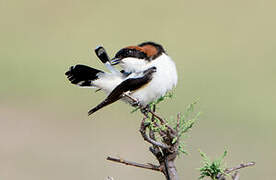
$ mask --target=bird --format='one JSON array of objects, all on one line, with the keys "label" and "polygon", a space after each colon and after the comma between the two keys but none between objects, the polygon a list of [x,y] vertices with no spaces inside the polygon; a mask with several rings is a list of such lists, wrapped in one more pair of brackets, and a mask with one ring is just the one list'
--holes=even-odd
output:
[{"label": "bird", "polygon": [[[128,46],[119,50],[111,60],[102,46],[98,46],[95,50],[97,56],[110,72],[102,71],[85,65],[79,64],[70,67],[68,71],[65,74],[70,82],[81,87],[89,87],[96,88],[105,92],[107,96],[103,101],[89,111],[88,115],[92,114],[106,106],[120,100],[124,101],[133,106],[137,106],[137,101],[140,107],[146,108],[148,104],[165,95],[169,91],[173,89],[177,84],[178,77],[175,63],[174,62],[164,49],[162,45],[149,41],[132,46]],[[120,66],[122,70],[120,71],[115,68],[116,64]]]}]

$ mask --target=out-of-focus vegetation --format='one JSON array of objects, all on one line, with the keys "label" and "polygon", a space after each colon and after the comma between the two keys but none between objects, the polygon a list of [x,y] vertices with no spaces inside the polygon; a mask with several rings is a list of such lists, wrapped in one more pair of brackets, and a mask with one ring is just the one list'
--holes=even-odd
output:
[{"label": "out-of-focus vegetation", "polygon": [[200,173],[200,175],[199,179],[202,179],[206,177],[209,177],[214,180],[219,178],[217,178],[219,174],[223,174],[224,172],[225,167],[223,167],[223,160],[227,154],[227,151],[225,150],[222,156],[219,158],[212,161],[205,153],[201,152],[200,151],[201,158],[202,156],[203,165],[204,166],[199,169]]},{"label": "out-of-focus vegetation", "polygon": [[154,158],[145,151],[146,147],[138,132],[140,120],[139,113],[130,114],[131,108],[120,101],[98,112],[92,117],[87,118],[87,110],[94,106],[104,98],[104,94],[100,92],[95,93],[89,89],[80,89],[68,83],[64,75],[68,67],[77,63],[83,63],[98,68],[104,68],[93,53],[94,48],[101,43],[111,56],[122,47],[150,40],[161,43],[177,64],[179,79],[174,100],[160,106],[159,112],[164,116],[170,116],[185,110],[186,105],[199,99],[199,110],[203,113],[192,132],[192,136],[185,142],[191,155],[179,157],[177,164],[180,177],[190,179],[198,176],[196,168],[200,166],[197,150],[201,146],[207,154],[214,158],[225,146],[231,153],[231,160],[226,157],[229,167],[244,161],[256,160],[255,170],[244,170],[240,179],[275,179],[274,164],[276,157],[275,153],[276,145],[275,140],[276,112],[274,107],[276,100],[276,64],[275,57],[276,41],[275,0],[260,0],[224,1],[219,0],[203,1],[136,1],[66,1],[62,0],[58,1],[29,0],[23,1],[5,0],[0,3],[0,59],[0,124],[0,178],[4,180],[16,179],[25,180],[39,179],[46,180],[102,179],[109,175],[119,180],[129,179],[130,175],[134,175],[138,179],[160,179],[161,175],[113,164],[105,161],[107,154],[143,162]]}]

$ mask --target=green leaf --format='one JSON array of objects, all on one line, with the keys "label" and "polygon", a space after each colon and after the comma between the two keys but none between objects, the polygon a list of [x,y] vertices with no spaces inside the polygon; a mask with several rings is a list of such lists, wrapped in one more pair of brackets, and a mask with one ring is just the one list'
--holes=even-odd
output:
[{"label": "green leaf", "polygon": [[174,137],[172,141],[172,144],[174,144],[177,140],[179,138],[175,137]]},{"label": "green leaf", "polygon": [[140,109],[140,107],[136,107],[130,112],[133,113]]},{"label": "green leaf", "polygon": [[202,156],[203,162],[203,167],[202,167],[199,169],[200,173],[199,179],[201,179],[205,177],[209,177],[213,179],[217,179],[216,178],[219,173],[224,173],[222,165],[223,160],[227,154],[227,153],[226,149],[223,154],[220,158],[213,161],[211,161],[209,157],[204,153],[201,150],[200,153],[201,158]]}]

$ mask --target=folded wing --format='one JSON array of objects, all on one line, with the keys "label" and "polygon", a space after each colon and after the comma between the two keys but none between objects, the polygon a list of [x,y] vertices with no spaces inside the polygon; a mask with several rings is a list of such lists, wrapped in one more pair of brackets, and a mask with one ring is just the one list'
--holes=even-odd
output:
[{"label": "folded wing", "polygon": [[128,92],[132,92],[142,87],[151,81],[153,73],[156,72],[156,68],[154,67],[152,67],[147,70],[144,71],[142,76],[135,77],[127,79],[121,83],[115,88],[113,90],[104,101],[103,101],[98,105],[92,109],[88,112],[88,115],[90,115],[94,113],[100,109],[122,98],[124,93]]}]

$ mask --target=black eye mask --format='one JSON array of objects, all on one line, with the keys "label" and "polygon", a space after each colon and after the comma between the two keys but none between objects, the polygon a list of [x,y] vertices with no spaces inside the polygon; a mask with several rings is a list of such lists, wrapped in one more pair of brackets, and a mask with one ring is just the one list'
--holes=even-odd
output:
[{"label": "black eye mask", "polygon": [[129,57],[132,57],[140,59],[147,59],[147,55],[143,52],[140,51],[136,49],[123,48],[125,49],[122,49],[118,52],[117,53],[115,56],[115,58],[119,58],[121,59]]}]

